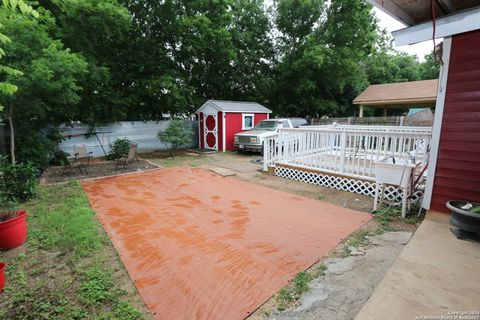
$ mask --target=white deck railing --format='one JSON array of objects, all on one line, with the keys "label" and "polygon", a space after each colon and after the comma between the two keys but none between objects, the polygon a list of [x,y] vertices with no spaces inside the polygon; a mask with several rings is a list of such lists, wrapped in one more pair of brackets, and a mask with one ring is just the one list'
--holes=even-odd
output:
[{"label": "white deck railing", "polygon": [[388,157],[403,158],[407,157],[420,164],[420,170],[426,166],[429,153],[432,128],[426,127],[366,126],[343,125],[335,126],[313,126],[295,129],[280,129],[278,135],[265,141],[264,150],[264,170],[268,170],[268,167],[278,164],[289,165],[301,168],[322,171],[328,173],[370,180],[374,180],[374,162]]}]

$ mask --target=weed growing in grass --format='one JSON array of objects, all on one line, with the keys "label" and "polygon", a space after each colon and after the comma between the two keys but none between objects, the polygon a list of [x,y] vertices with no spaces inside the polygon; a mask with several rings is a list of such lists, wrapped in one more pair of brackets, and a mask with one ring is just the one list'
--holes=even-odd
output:
[{"label": "weed growing in grass", "polygon": [[[380,223],[382,227],[387,229],[388,231],[397,231],[395,230],[388,230],[393,228],[390,225],[390,224],[401,217],[401,209],[399,208],[385,207],[380,209],[373,212],[376,220]],[[414,225],[421,221],[421,218],[415,214],[413,214],[408,216],[403,220],[405,223]],[[411,210],[414,212],[418,211],[419,208]]]},{"label": "weed growing in grass", "polygon": [[298,299],[293,288],[289,286],[281,289],[277,297],[278,304],[277,309],[281,311],[285,310],[285,309],[291,305]]},{"label": "weed growing in grass", "polygon": [[364,244],[366,240],[366,237],[370,235],[371,233],[370,231],[366,229],[362,229],[357,232],[349,239],[348,243],[349,245],[354,247],[358,247]]},{"label": "weed growing in grass", "polygon": [[271,314],[271,310],[264,310],[263,309],[262,314],[264,317],[269,317]]},{"label": "weed growing in grass", "polygon": [[387,207],[379,209],[373,212],[373,214],[375,217],[376,221],[378,221],[382,226],[387,227],[388,227],[390,223],[396,219],[401,216],[401,210],[396,208]]},{"label": "weed growing in grass", "polygon": [[[301,294],[309,290],[309,283],[317,276],[307,272],[300,272],[296,274],[293,283],[281,289],[278,294],[277,299],[278,304],[277,309],[281,311],[287,308],[296,304]],[[324,273],[325,270],[324,267],[319,267],[319,271]]]},{"label": "weed growing in grass", "polygon": [[100,269],[97,267],[92,267],[86,274],[86,282],[81,286],[80,291],[80,301],[87,305],[98,305],[106,301],[110,301],[113,295],[111,291],[113,284],[110,273]]},{"label": "weed growing in grass", "polygon": [[305,272],[299,272],[295,277],[294,281],[295,285],[295,292],[299,295],[305,292],[309,289],[308,285],[313,278],[314,277],[310,274]]},{"label": "weed growing in grass", "polygon": [[319,277],[320,276],[324,276],[328,268],[323,262],[316,267],[314,271],[313,278]]},{"label": "weed growing in grass", "polygon": [[345,243],[343,247],[344,253],[346,255],[350,255],[350,247],[354,247],[357,248],[365,244],[366,242],[366,237],[373,234],[372,233],[371,231],[367,229],[362,229],[353,234]]},{"label": "weed growing in grass", "polygon": [[112,320],[135,320],[141,318],[141,313],[136,309],[128,302],[124,301],[122,301],[116,304],[115,304],[113,312],[107,313],[105,319]]}]

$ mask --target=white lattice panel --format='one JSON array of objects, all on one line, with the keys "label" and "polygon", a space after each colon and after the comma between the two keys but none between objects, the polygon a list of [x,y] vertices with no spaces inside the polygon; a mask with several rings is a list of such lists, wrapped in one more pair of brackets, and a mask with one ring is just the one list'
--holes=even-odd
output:
[{"label": "white lattice panel", "polygon": [[[373,182],[358,180],[351,178],[326,175],[328,174],[317,173],[279,166],[275,168],[275,175],[281,177],[293,180],[305,182],[307,183],[344,191],[361,194],[374,197],[375,193],[375,183]],[[402,196],[401,190],[392,186],[387,186],[385,189],[385,199],[390,201],[401,202]],[[413,203],[417,202],[423,193],[420,189],[413,193],[412,200]]]}]

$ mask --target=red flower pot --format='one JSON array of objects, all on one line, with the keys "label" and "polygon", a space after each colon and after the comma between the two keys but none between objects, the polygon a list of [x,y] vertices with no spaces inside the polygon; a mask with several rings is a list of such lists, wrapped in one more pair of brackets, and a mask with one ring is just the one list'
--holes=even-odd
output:
[{"label": "red flower pot", "polygon": [[15,248],[23,244],[26,240],[27,233],[26,218],[26,210],[20,210],[16,212],[20,215],[9,220],[0,223],[0,250],[6,250]]},{"label": "red flower pot", "polygon": [[0,262],[0,294],[3,291],[5,282],[4,275],[5,264],[6,263]]}]

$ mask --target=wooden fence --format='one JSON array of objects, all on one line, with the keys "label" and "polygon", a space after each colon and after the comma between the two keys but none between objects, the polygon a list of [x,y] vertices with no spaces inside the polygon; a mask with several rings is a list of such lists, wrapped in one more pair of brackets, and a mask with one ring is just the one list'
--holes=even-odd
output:
[{"label": "wooden fence", "polygon": [[[83,124],[76,124],[68,126],[64,125],[59,128],[64,139],[59,145],[60,149],[68,153],[73,154],[73,145],[85,145],[88,151],[93,152],[93,157],[102,156],[110,151],[110,144],[118,138],[127,138],[132,142],[137,143],[139,153],[152,151],[169,148],[170,146],[163,144],[157,137],[157,133],[166,129],[170,121],[168,120],[150,121],[146,122],[136,121],[131,122],[127,121],[119,122],[96,128],[98,135],[88,135],[89,127]],[[198,147],[198,122],[194,121],[184,120],[192,126],[192,141],[189,147]]]},{"label": "wooden fence", "polygon": [[331,125],[335,124],[346,125],[371,125],[394,126],[402,126],[404,122],[404,116],[389,116],[385,117],[354,117],[332,118],[313,118],[309,121],[311,125]]}]

